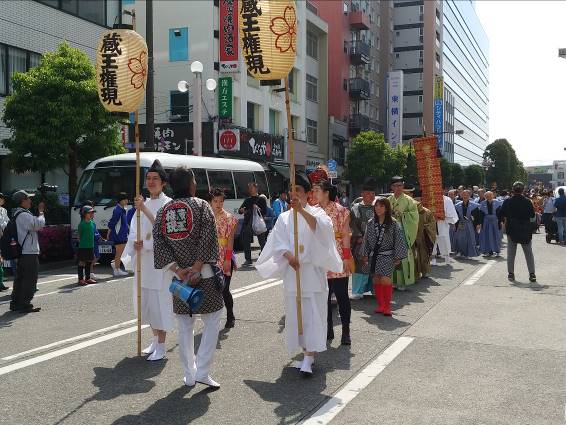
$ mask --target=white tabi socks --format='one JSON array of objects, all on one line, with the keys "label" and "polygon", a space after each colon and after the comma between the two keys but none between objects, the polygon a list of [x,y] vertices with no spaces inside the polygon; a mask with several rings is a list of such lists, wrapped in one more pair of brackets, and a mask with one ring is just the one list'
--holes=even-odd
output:
[{"label": "white tabi socks", "polygon": [[313,374],[312,370],[312,366],[314,363],[314,356],[310,356],[304,355],[304,357],[300,370],[303,374],[307,375],[311,375]]},{"label": "white tabi socks", "polygon": [[143,350],[142,349],[142,354],[146,355],[150,355],[151,354],[155,351],[157,344],[157,339],[158,338],[154,337],[150,345]]},{"label": "white tabi socks", "polygon": [[154,352],[149,356],[148,356],[146,360],[151,361],[156,361],[164,359],[166,354],[165,345],[164,343],[157,343]]}]

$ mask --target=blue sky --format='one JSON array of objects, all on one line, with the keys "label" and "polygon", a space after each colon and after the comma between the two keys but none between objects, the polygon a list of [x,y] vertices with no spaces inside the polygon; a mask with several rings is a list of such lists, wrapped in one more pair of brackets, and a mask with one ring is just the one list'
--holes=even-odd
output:
[{"label": "blue sky", "polygon": [[521,160],[527,165],[551,164],[554,159],[566,159],[566,70],[566,59],[558,59],[558,48],[566,46],[566,1],[507,1],[484,0],[476,2],[476,11],[490,40],[490,141],[505,137],[511,142]]}]

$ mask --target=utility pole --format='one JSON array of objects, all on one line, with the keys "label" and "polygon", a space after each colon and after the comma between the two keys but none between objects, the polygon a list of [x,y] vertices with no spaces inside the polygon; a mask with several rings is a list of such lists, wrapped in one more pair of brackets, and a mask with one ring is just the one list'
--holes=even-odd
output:
[{"label": "utility pole", "polygon": [[146,41],[148,48],[148,69],[146,93],[146,148],[151,146],[151,150],[154,150],[153,146],[154,138],[154,65],[153,42],[153,0],[146,0]]}]

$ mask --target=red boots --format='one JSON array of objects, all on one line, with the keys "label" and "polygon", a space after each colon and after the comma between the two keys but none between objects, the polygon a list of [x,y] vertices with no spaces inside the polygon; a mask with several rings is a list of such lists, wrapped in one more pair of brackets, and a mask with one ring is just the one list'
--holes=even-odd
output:
[{"label": "red boots", "polygon": [[393,289],[393,285],[382,285],[374,284],[373,286],[375,295],[377,302],[377,307],[374,311],[377,313],[381,313],[386,316],[392,316],[391,308],[391,304]]}]

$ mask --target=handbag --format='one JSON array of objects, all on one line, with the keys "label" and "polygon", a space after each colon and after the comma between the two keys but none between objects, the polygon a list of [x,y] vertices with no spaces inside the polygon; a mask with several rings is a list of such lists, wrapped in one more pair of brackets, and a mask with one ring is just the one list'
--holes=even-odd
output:
[{"label": "handbag", "polygon": [[169,291],[188,307],[189,311],[189,315],[192,317],[193,312],[198,310],[204,302],[204,294],[202,290],[188,285],[178,279],[179,278],[174,277],[170,286]]},{"label": "handbag", "polygon": [[260,209],[254,208],[253,216],[252,221],[252,228],[253,232],[255,235],[259,235],[264,233],[267,231],[267,227],[265,222],[259,210]]}]

